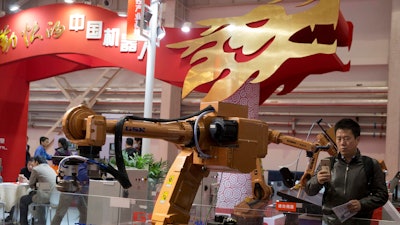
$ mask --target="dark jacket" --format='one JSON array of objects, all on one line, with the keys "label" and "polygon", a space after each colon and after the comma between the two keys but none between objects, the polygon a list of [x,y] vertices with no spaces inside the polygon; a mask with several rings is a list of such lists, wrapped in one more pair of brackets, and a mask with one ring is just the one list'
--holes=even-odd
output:
[{"label": "dark jacket", "polygon": [[[322,185],[318,183],[316,175],[314,176],[306,183],[305,192],[309,195],[317,195],[321,189],[325,186],[322,203],[323,219],[327,224],[341,224],[338,219],[332,211],[333,207],[346,203],[351,200],[358,199],[361,204],[361,211],[353,217],[358,218],[364,218],[371,219],[374,209],[381,207],[388,201],[388,193],[384,174],[377,160],[373,159],[373,177],[369,186],[368,183],[368,179],[364,167],[360,152],[358,150],[356,155],[348,165],[342,158],[340,154],[334,159],[335,161],[331,173],[331,182]],[[344,224],[362,224],[351,220],[346,220]],[[317,174],[321,167],[319,166],[315,174]]]},{"label": "dark jacket", "polygon": [[[70,156],[71,154],[71,152],[67,149],[65,149],[61,147],[60,147],[56,149],[55,152],[54,156]],[[62,158],[53,157],[52,160],[53,164],[55,165],[59,165],[59,164],[62,159]]]},{"label": "dark jacket", "polygon": [[[19,173],[19,174],[23,174],[28,180],[30,179],[31,171],[28,171],[30,170],[26,167],[25,167],[21,169]],[[18,177],[17,180],[18,182]]]},{"label": "dark jacket", "polygon": [[127,152],[128,156],[132,157],[133,158],[135,153],[139,153],[137,149],[133,147],[129,147],[124,150]]}]

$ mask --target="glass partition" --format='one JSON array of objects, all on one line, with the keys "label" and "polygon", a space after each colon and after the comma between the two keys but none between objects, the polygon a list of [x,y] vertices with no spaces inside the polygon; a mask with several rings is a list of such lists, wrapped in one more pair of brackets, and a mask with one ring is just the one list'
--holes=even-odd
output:
[{"label": "glass partition", "polygon": [[[138,225],[150,225],[154,210],[155,196],[157,193],[150,191],[150,195],[151,200],[145,199],[130,198],[122,197],[124,194],[119,185],[107,182],[100,186],[92,184],[91,189],[96,188],[95,194],[84,194],[60,192],[55,192],[49,193],[51,197],[50,202],[44,203],[33,203],[29,206],[28,217],[29,221],[39,225],[38,217],[44,216],[46,224],[51,224],[52,220],[56,221],[57,216],[61,216],[60,224],[67,225],[72,224],[79,225],[113,225],[117,224]],[[258,210],[246,208],[232,210],[232,214],[226,214],[218,213],[218,209],[213,205],[193,204],[189,213],[190,218],[187,224],[196,225],[232,225],[236,224],[285,225],[299,224],[300,225],[317,225],[321,224],[321,215],[318,210],[311,204],[286,202],[284,201],[270,201],[262,210]],[[3,185],[2,193],[0,201],[3,203],[4,215],[0,214],[3,221],[8,215],[11,209],[14,205],[13,219],[9,224],[18,224],[20,214],[19,201],[10,202],[6,200],[5,195],[17,195],[14,185]],[[382,225],[399,224],[400,218],[397,209],[389,201],[378,214],[380,215],[380,220],[371,220],[371,225]],[[62,208],[63,204],[66,208],[66,214],[57,215],[57,209]],[[149,190],[142,190],[147,194]],[[140,193],[140,188],[135,191]],[[141,193],[131,194],[136,195]]]}]

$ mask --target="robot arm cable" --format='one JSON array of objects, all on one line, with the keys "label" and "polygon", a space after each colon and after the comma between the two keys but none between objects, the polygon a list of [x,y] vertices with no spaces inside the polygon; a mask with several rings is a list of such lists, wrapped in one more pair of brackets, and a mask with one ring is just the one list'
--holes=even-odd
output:
[{"label": "robot arm cable", "polygon": [[132,185],[127,174],[124,161],[122,154],[122,140],[123,126],[128,117],[123,118],[117,122],[115,130],[114,140],[115,146],[115,151],[116,163],[118,170],[117,172],[111,165],[107,166],[110,167],[108,172],[111,172],[116,179],[120,182],[121,186],[125,189],[127,189],[132,186]]},{"label": "robot arm cable", "polygon": [[208,110],[203,112],[196,118],[193,131],[195,145],[196,147],[196,149],[199,155],[199,157],[206,159],[212,158],[211,157],[211,156],[207,154],[204,153],[201,149],[199,143],[198,134],[197,130],[199,121],[203,116],[209,113],[211,113],[215,111],[213,110]]},{"label": "robot arm cable", "polygon": [[[114,175],[114,177],[122,184],[120,185],[125,188],[123,189],[127,189],[132,186],[127,175],[125,166],[122,154],[122,145],[123,127],[125,122],[129,120],[135,120],[153,122],[170,122],[175,121],[184,120],[200,115],[196,120],[198,122],[199,118],[208,113],[216,111],[211,105],[196,113],[183,117],[175,119],[162,119],[144,118],[133,116],[127,116],[119,120],[116,125],[115,130],[114,140],[115,144],[115,151],[116,163],[118,171],[113,168],[107,168],[106,171]],[[209,158],[209,156],[203,153],[200,148],[198,144],[197,133],[198,132],[194,131],[195,139],[196,144],[198,153],[199,153],[200,157]],[[111,167],[110,165],[107,167]],[[197,127],[197,125],[194,126]]]},{"label": "robot arm cable", "polygon": [[322,117],[321,119],[317,121],[318,126],[320,127],[323,132],[325,136],[333,146],[333,147],[336,151],[336,152],[338,151],[336,143],[330,136],[327,132],[320,124],[322,121]]}]

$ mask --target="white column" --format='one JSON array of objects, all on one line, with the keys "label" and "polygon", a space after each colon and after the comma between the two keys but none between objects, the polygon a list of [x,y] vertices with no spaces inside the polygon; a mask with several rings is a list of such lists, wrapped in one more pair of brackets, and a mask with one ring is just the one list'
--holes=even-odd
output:
[{"label": "white column", "polygon": [[[159,0],[152,0],[150,4],[150,8],[152,15],[149,25],[150,27],[150,35],[148,40],[146,72],[145,89],[144,112],[144,118],[152,118],[153,91],[154,87],[154,77],[155,65],[157,37],[158,15],[159,4]],[[150,139],[144,138],[142,142],[142,154],[150,153]]]},{"label": "white column", "polygon": [[[166,119],[177,118],[181,117],[181,88],[173,86],[167,83],[162,83],[161,104],[160,114],[160,118]],[[155,148],[151,148],[150,150],[157,159],[167,160],[169,166],[172,164],[179,152],[179,151],[175,144],[162,140],[151,139],[151,146],[158,146]],[[176,16],[175,17],[176,7],[176,0],[168,0],[163,3],[162,12],[158,12],[163,15],[164,25],[168,27],[174,27]]]},{"label": "white column", "polygon": [[392,179],[399,169],[400,153],[400,123],[399,125],[400,117],[400,78],[399,74],[400,68],[400,1],[396,0],[392,0],[392,12],[391,31],[389,52],[388,87],[387,125],[386,138],[385,163],[389,170],[387,180]]}]

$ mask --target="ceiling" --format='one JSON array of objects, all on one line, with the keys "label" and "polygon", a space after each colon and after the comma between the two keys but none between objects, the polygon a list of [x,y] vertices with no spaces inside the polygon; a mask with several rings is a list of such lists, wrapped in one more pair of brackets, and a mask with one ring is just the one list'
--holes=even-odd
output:
[{"label": "ceiling", "polygon": [[[308,133],[313,123],[320,119],[331,124],[343,117],[350,117],[358,119],[363,128],[364,135],[385,135],[388,92],[387,75],[388,67],[387,63],[383,63],[378,59],[368,62],[355,53],[354,59],[344,53],[340,57],[349,57],[352,61],[352,66],[349,73],[334,72],[329,74],[309,76],[301,85],[288,95],[280,96],[274,94],[260,106],[259,119],[268,122],[270,128],[292,134],[304,134]],[[143,117],[145,88],[145,77],[119,68],[98,68],[83,71],[79,71],[30,83],[29,117],[28,126],[34,128],[38,127],[53,130],[59,130],[60,126],[58,122],[70,104],[81,102],[93,105],[93,109],[98,113],[111,114],[132,114]],[[216,1],[208,0],[181,0],[176,2],[176,21],[182,21],[190,19],[190,13],[195,14],[201,12],[202,8],[262,4],[270,1],[254,0],[220,0]],[[192,93],[181,102],[181,115],[187,115],[199,110],[199,104],[204,93]],[[92,0],[84,2],[102,6],[117,11],[126,10],[126,0]],[[153,117],[158,118],[160,114],[162,82],[157,80],[154,86]],[[28,0],[22,7],[28,8],[58,2],[63,2],[63,0]],[[2,10],[10,13],[6,6],[14,0],[2,0]],[[356,30],[353,42],[357,41],[364,31]],[[389,40],[389,31],[381,38],[384,42]],[[348,0],[346,4],[358,3],[359,0]],[[297,0],[285,0],[289,3],[296,2],[304,2]],[[352,48],[361,49],[356,42]],[[369,40],[361,39],[361,43]],[[312,131],[321,132],[317,128]],[[355,17],[356,22],[360,17]],[[106,1],[109,5],[105,5]]]}]

